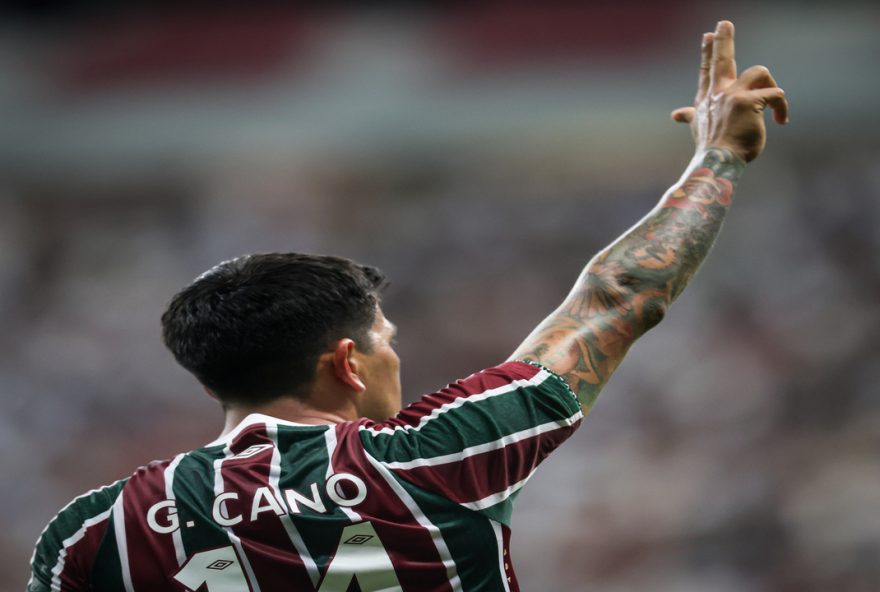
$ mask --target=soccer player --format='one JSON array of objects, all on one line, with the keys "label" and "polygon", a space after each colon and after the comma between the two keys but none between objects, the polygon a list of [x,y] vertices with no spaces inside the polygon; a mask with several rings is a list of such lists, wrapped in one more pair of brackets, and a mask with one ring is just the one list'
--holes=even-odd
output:
[{"label": "soccer player", "polygon": [[393,349],[394,326],[384,317],[378,297],[384,280],[379,270],[336,257],[291,254],[252,255],[219,264],[175,296],[162,318],[164,342],[226,410],[226,424],[220,437],[204,447],[140,467],[129,477],[76,498],[51,521],[36,544],[28,590],[267,592],[310,591],[518,591],[508,550],[513,500],[541,461],[574,431],[633,342],[661,320],[668,306],[682,292],[714,242],[745,164],[760,154],[765,142],[763,111],[769,104],[778,123],[787,123],[788,103],[767,69],[757,65],[736,76],[732,22],[724,21],[704,36],[696,105],[673,111],[673,119],[690,124],[697,150],[690,165],[653,211],[589,262],[568,296],[503,363],[460,380],[400,411],[399,360]]}]

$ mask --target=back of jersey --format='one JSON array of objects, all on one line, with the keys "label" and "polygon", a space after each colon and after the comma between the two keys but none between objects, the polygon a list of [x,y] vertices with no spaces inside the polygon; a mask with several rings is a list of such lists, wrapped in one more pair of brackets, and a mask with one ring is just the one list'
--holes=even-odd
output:
[{"label": "back of jersey", "polygon": [[510,363],[476,374],[425,397],[386,422],[361,421],[319,426],[297,424],[258,414],[250,415],[230,433],[205,447],[139,468],[125,483],[116,484],[97,500],[75,501],[50,524],[37,546],[30,590],[182,590],[215,592],[362,591],[518,590],[508,551],[512,502],[539,462],[574,430],[582,415],[576,400],[562,380],[547,371],[525,363]]}]

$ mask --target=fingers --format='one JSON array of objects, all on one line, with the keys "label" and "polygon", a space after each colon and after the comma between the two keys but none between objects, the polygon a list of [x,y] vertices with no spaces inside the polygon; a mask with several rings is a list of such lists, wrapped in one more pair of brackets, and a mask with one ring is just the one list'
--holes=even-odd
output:
[{"label": "fingers", "polygon": [[716,92],[723,89],[736,79],[736,70],[734,44],[734,27],[730,21],[719,21],[714,36],[712,58],[710,70],[710,85]]},{"label": "fingers", "polygon": [[691,107],[683,107],[673,111],[671,114],[671,118],[675,121],[681,123],[690,123],[695,116],[695,108]]},{"label": "fingers", "polygon": [[749,90],[774,87],[778,86],[769,69],[764,66],[757,65],[749,68],[742,73],[737,81],[737,85],[745,89]]},{"label": "fingers", "polygon": [[711,63],[712,58],[714,33],[709,32],[703,34],[701,50],[701,58],[700,73],[698,83],[698,90],[696,98],[697,102],[701,101],[709,92]]},{"label": "fingers", "polygon": [[769,105],[773,111],[774,121],[779,124],[784,124],[788,122],[789,114],[789,106],[783,90],[777,87],[761,89],[747,91],[746,95],[752,99],[757,107],[762,110]]}]

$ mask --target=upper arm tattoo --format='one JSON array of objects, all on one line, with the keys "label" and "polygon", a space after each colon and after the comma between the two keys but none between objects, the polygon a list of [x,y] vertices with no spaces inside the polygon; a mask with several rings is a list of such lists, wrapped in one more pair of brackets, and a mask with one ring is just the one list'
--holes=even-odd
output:
[{"label": "upper arm tattoo", "polygon": [[634,341],[662,320],[668,306],[684,289],[711,248],[731,203],[734,187],[746,164],[729,150],[709,149],[694,161],[682,180],[668,191],[656,208],[625,234],[601,252],[588,264],[564,303],[539,326],[512,357],[532,360],[548,367],[566,379],[584,407],[591,405]]}]

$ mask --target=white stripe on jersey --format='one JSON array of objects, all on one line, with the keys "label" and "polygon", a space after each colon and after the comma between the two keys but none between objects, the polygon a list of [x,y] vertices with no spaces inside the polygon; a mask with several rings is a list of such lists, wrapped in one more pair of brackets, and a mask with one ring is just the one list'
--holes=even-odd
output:
[{"label": "white stripe on jersey", "polygon": [[[234,533],[231,527],[223,526],[230,541],[233,545],[242,564],[245,570],[247,578],[251,586],[252,592],[260,592],[259,584],[248,559],[241,544],[240,538]],[[233,456],[231,449],[231,438],[224,447],[223,450],[224,457],[216,459],[214,463],[215,478],[214,479],[214,490],[215,496],[219,496],[224,490],[221,470],[223,461]]]},{"label": "white stripe on jersey", "polygon": [[441,532],[422,511],[414,500],[397,481],[390,471],[364,449],[365,457],[389,485],[396,495],[406,506],[420,525],[428,531],[447,573],[453,592],[459,592],[463,591],[460,577],[457,572],[457,567],[442,536]]},{"label": "white stripe on jersey", "polygon": [[[313,586],[317,586],[320,576],[319,570],[290,515],[286,513],[279,518],[289,538],[298,552],[312,582]],[[273,449],[268,479],[268,484],[282,508],[287,507],[279,486],[281,469],[280,464],[280,453],[278,449],[278,427],[275,422],[266,421],[266,431],[273,444]]]},{"label": "white stripe on jersey", "polygon": [[500,576],[502,580],[504,588],[504,592],[510,592],[510,588],[508,584],[507,576],[506,561],[503,553],[504,549],[502,526],[499,522],[490,519],[489,521],[493,529],[495,536],[498,551],[499,569]]},{"label": "white stripe on jersey", "polygon": [[54,592],[60,592],[61,588],[61,575],[64,569],[67,553],[67,549],[75,544],[84,537],[88,528],[108,519],[111,513],[109,509],[83,522],[82,526],[72,535],[62,542],[62,547],[58,555],[58,561],[52,570],[51,589]]},{"label": "white stripe on jersey", "polygon": [[370,427],[362,426],[359,430],[366,431],[374,436],[381,434],[393,434],[397,431],[409,430],[418,431],[430,421],[453,409],[461,406],[466,403],[479,401],[502,395],[520,388],[540,385],[552,375],[543,369],[530,379],[518,379],[502,386],[458,398],[433,409],[431,413],[420,418],[418,425],[414,426],[410,425],[396,426],[392,428],[384,427],[378,430]]},{"label": "white stripe on jersey", "polygon": [[418,458],[408,461],[382,462],[383,466],[392,469],[400,469],[405,470],[425,466],[435,466],[460,461],[471,456],[503,448],[509,445],[544,433],[572,426],[583,418],[583,412],[579,411],[567,419],[547,423],[532,427],[504,436],[497,440],[465,448],[459,452],[431,457]]},{"label": "white stripe on jersey", "polygon": [[125,489],[123,488],[116,499],[112,507],[112,512],[117,550],[119,555],[123,582],[126,592],[133,592],[133,586],[131,578],[126,535],[125,528],[124,503],[124,493]]},{"label": "white stripe on jersey", "polygon": [[473,502],[458,502],[463,506],[473,510],[481,510],[495,505],[509,498],[514,493],[524,486],[534,473],[536,469],[533,469],[525,478],[501,491]]},{"label": "white stripe on jersey", "polygon": [[[333,466],[333,457],[337,444],[337,438],[335,425],[330,427],[325,433],[325,438],[328,455],[328,465],[326,474],[326,478],[328,481],[334,473]],[[361,515],[353,509],[347,507],[339,506],[339,507],[353,523],[361,521],[362,519]]]},{"label": "white stripe on jersey", "polygon": [[[174,458],[164,471],[164,475],[166,494],[166,499],[176,501],[173,491],[173,482],[176,468],[187,453],[179,453]],[[181,529],[179,528],[172,532],[172,539],[176,557],[179,567],[186,561],[186,556],[182,541]]]}]

